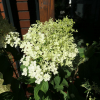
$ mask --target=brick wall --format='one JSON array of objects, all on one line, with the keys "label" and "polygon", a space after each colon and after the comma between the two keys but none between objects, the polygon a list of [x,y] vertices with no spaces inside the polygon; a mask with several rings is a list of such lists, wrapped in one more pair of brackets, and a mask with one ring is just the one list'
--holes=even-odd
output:
[{"label": "brick wall", "polygon": [[27,33],[28,31],[29,26],[30,28],[30,15],[28,9],[28,5],[27,1],[29,0],[16,0],[16,2],[18,13],[20,26],[21,30],[21,34],[23,35]]}]

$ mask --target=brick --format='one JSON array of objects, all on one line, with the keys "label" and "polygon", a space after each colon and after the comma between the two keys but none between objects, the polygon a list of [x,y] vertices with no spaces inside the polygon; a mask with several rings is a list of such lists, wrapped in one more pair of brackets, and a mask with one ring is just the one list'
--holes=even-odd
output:
[{"label": "brick", "polygon": [[29,28],[24,28],[26,29],[21,29],[21,34],[23,35],[27,33]]},{"label": "brick", "polygon": [[20,22],[20,26],[21,28],[25,28],[30,27],[30,20],[23,20],[21,21]]},{"label": "brick", "polygon": [[0,2],[0,11],[4,11],[3,6],[2,2],[1,4]]},{"label": "brick", "polygon": [[19,19],[30,19],[29,11],[25,11],[27,12],[18,12]]},{"label": "brick", "polygon": [[28,6],[27,2],[18,2],[17,5],[17,9],[22,11],[27,10],[28,10]]}]

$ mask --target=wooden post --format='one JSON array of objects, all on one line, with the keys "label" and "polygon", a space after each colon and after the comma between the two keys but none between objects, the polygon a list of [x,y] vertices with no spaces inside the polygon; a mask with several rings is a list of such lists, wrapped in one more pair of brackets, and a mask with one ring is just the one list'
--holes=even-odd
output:
[{"label": "wooden post", "polygon": [[52,19],[53,17],[53,22],[55,19],[55,15],[54,4],[54,0],[39,0],[39,10],[40,18],[40,22],[44,22],[49,20],[51,16]]}]

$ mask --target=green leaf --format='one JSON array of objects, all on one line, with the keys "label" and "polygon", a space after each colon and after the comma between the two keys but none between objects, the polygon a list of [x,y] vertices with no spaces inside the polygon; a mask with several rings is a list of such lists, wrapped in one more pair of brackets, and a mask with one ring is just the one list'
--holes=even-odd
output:
[{"label": "green leaf", "polygon": [[54,81],[53,79],[50,83],[54,86]]},{"label": "green leaf", "polygon": [[84,53],[85,49],[86,48],[79,48],[78,46],[79,53]]},{"label": "green leaf", "polygon": [[81,41],[78,41],[77,45],[80,46],[81,46],[82,43],[84,43],[84,40],[82,39],[79,40]]},{"label": "green leaf", "polygon": [[65,78],[67,78],[71,76],[71,72],[67,70],[64,71],[68,73],[65,75]]},{"label": "green leaf", "polygon": [[57,85],[54,87],[57,91],[57,92],[61,90],[63,90],[64,86],[63,88],[63,85]]},{"label": "green leaf", "polygon": [[35,100],[40,100],[40,98],[38,94],[39,90],[41,90],[42,85],[42,81],[38,86],[38,83],[34,89],[34,96]]},{"label": "green leaf", "polygon": [[26,69],[26,66],[22,64],[21,63],[20,69],[22,72],[25,67]]},{"label": "green leaf", "polygon": [[35,82],[36,79],[35,78],[31,78],[29,79],[28,80],[29,85],[30,84]]},{"label": "green leaf", "polygon": [[38,94],[41,99],[39,100],[44,100],[45,98],[45,93],[43,91],[39,90]]},{"label": "green leaf", "polygon": [[67,97],[68,99],[68,91],[66,94],[65,92],[61,90],[60,93],[64,95],[63,96],[64,100],[66,100]]},{"label": "green leaf", "polygon": [[59,85],[61,80],[61,79],[58,74],[54,79],[55,85]]},{"label": "green leaf", "polygon": [[78,47],[80,57],[84,58],[85,56],[85,52],[86,48],[80,48]]},{"label": "green leaf", "polygon": [[69,86],[68,83],[64,77],[63,80],[61,84],[62,85],[68,87]]},{"label": "green leaf", "polygon": [[49,86],[48,81],[44,82],[46,81],[44,81],[43,80],[41,89],[46,95],[46,93],[48,90]]},{"label": "green leaf", "polygon": [[42,100],[52,100],[51,97],[50,99],[48,95],[45,99]]},{"label": "green leaf", "polygon": [[89,91],[87,90],[83,93],[87,93]]},{"label": "green leaf", "polygon": [[52,97],[52,95],[50,91],[47,91],[47,93],[45,95],[46,99],[45,97],[45,100],[53,100]]},{"label": "green leaf", "polygon": [[51,96],[51,92],[49,91],[45,94],[44,92],[40,90],[38,94],[40,95],[38,96],[42,99],[39,100],[52,100]]}]

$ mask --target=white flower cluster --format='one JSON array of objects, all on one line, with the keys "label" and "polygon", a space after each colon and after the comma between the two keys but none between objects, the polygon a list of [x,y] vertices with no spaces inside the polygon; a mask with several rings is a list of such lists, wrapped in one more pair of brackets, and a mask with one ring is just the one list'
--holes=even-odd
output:
[{"label": "white flower cluster", "polygon": [[1,36],[0,37],[0,48],[7,48],[7,44],[10,44],[11,47],[13,47],[15,43],[15,48],[20,42],[19,43],[20,39],[19,37],[18,39],[19,33],[17,32],[9,32],[8,34],[4,36],[5,35]]},{"label": "white flower cluster", "polygon": [[[27,70],[28,72],[29,70],[29,76],[32,78],[36,78],[38,80],[34,81],[38,84],[40,84],[40,83],[44,78],[44,81],[49,81],[51,77],[48,73],[43,74],[45,73],[43,73],[43,69],[41,69],[39,65],[36,65],[36,61],[31,61],[31,62],[30,66],[28,66],[28,71],[27,69],[27,68],[24,68],[23,71],[22,75],[28,76],[27,75]],[[46,70],[45,68],[44,70]]]},{"label": "white flower cluster", "polygon": [[[70,66],[68,67],[73,67],[72,62],[79,51],[78,52],[77,46],[74,42],[74,39],[71,33],[75,30],[72,29],[74,22],[71,20],[73,19],[68,19],[67,17],[62,20],[56,20],[54,23],[52,19],[49,19],[48,23],[47,21],[43,24],[39,21],[37,21],[37,24],[33,24],[29,29],[27,34],[23,35],[23,41],[19,41],[17,34],[15,38],[13,34],[13,37],[9,36],[9,40],[7,35],[8,43],[12,46],[14,45],[12,44],[18,45],[20,46],[26,55],[25,57],[25,54],[21,60],[21,61],[27,68],[24,69],[22,75],[27,75],[27,70],[29,71],[29,75],[31,78],[35,77],[36,79],[35,83],[40,84],[40,83],[42,80],[49,81],[51,76],[51,72],[53,72],[54,75],[58,73],[57,68],[58,70],[58,63],[60,63],[62,67],[64,65],[63,61],[65,60],[66,61],[65,65]],[[37,64],[36,63],[36,59],[40,57],[44,58]],[[11,43],[10,42],[13,39],[18,41]]]}]

